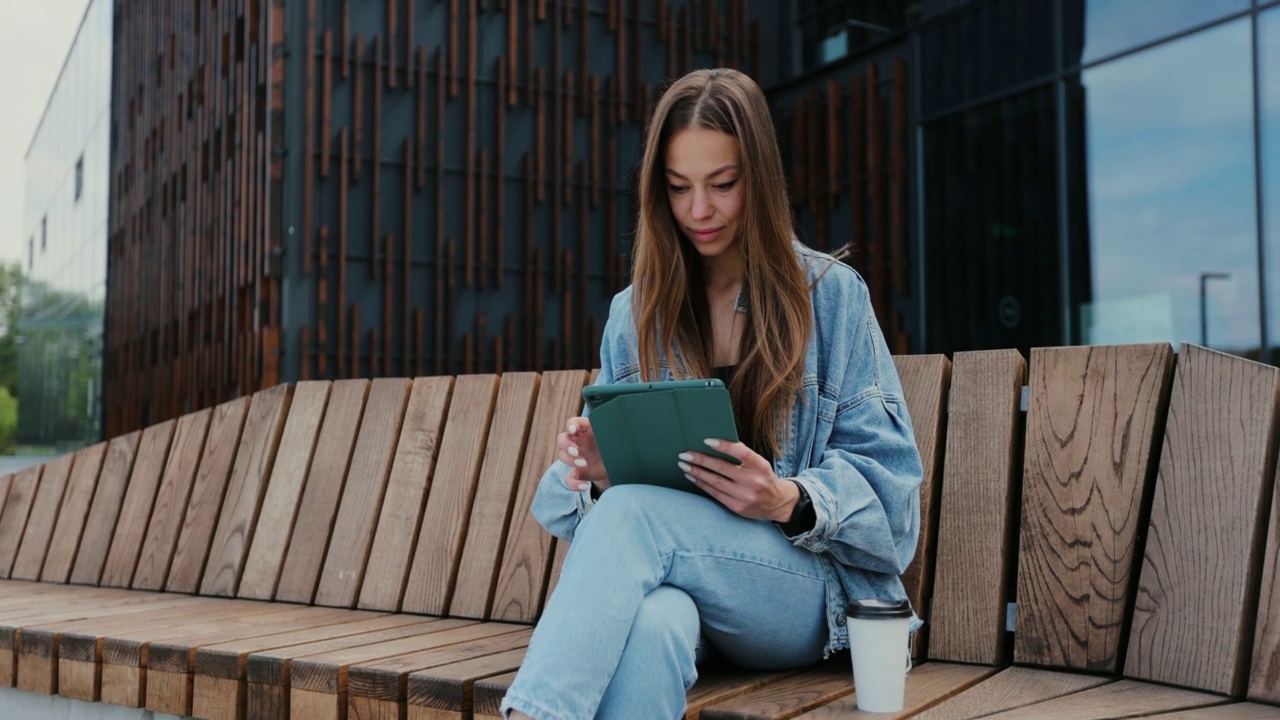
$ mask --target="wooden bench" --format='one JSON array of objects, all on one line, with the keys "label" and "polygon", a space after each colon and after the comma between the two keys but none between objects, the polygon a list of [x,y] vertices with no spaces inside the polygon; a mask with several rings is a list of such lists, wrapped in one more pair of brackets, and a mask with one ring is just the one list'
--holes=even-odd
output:
[{"label": "wooden bench", "polygon": [[[267,390],[103,443],[0,480],[0,639],[0,687],[207,718],[460,718],[495,715],[567,549],[539,528],[528,512],[537,478],[553,458],[554,434],[580,407],[585,370],[459,377],[306,382]],[[925,467],[920,550],[904,582],[927,623],[917,640],[904,717],[1128,717],[1178,711],[1225,717],[1280,718],[1280,512],[1274,495],[1280,378],[1274,368],[1188,345],[1177,359],[1165,344],[1112,347],[1035,349],[1028,364],[1015,350],[896,357]],[[847,717],[856,702],[847,656],[811,668],[778,673],[708,667],[689,695],[690,718]]]}]

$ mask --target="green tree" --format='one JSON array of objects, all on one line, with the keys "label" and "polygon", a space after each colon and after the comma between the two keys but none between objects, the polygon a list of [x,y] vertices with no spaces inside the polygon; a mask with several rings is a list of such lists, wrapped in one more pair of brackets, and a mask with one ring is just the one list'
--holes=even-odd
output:
[{"label": "green tree", "polygon": [[12,454],[14,450],[17,425],[17,401],[9,392],[7,388],[0,386],[0,454]]},{"label": "green tree", "polygon": [[0,263],[0,388],[5,388],[12,397],[17,397],[18,355],[18,326],[21,318],[23,290],[27,282],[19,262],[10,262]]}]

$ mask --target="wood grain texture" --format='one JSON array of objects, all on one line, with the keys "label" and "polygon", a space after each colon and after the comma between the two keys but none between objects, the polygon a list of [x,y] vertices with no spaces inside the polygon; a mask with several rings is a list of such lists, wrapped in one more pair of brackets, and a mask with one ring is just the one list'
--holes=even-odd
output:
[{"label": "wood grain texture", "polygon": [[289,682],[294,690],[306,690],[329,693],[333,696],[346,691],[347,670],[351,665],[367,663],[432,647],[438,647],[474,639],[485,635],[483,630],[477,631],[483,624],[459,619],[440,619],[426,632],[403,638],[294,657]]},{"label": "wood grain texture", "polygon": [[1217,705],[1228,701],[1224,697],[1182,689],[1126,680],[1120,680],[1080,692],[1012,710],[983,716],[992,720],[1010,720],[1025,718],[1041,720],[1106,720],[1151,715],[1156,713]]},{"label": "wood grain texture", "polygon": [[116,530],[102,575],[101,584],[105,586],[129,588],[136,567],[155,502],[159,483],[167,461],[176,423],[174,419],[147,428],[143,431],[138,453],[121,508]]},{"label": "wood grain texture", "polygon": [[131,586],[136,589],[158,590],[164,587],[185,515],[213,411],[205,409],[178,418],[168,459],[165,466]]},{"label": "wood grain texture", "polygon": [[1026,373],[1026,362],[1015,349],[956,353],[952,367],[946,443],[949,452],[944,456],[928,653],[934,659],[995,665],[1003,661],[1005,652],[1005,603],[1011,597],[1015,564],[1018,461],[1020,457],[1022,430],[1019,400]]},{"label": "wood grain texture", "polygon": [[279,385],[254,394],[210,549],[209,558],[200,588],[200,595],[228,597],[235,596],[270,473],[272,468],[292,395],[293,386]]},{"label": "wood grain texture", "polygon": [[[1274,490],[1270,518],[1270,526],[1267,537],[1262,576],[1261,593],[1254,631],[1254,647],[1248,691],[1250,699],[1280,704],[1280,490]],[[1276,473],[1280,477],[1280,467]]]},{"label": "wood grain texture", "polygon": [[108,553],[116,528],[125,492],[128,485],[141,439],[142,431],[135,431],[110,440],[70,579],[71,583],[96,585],[100,582]]},{"label": "wood grain texture", "polygon": [[[913,716],[917,720],[965,720],[991,713],[1021,708],[1045,700],[1075,693],[1111,682],[1108,677],[1016,667],[1011,667]],[[939,665],[930,661],[927,665]]]},{"label": "wood grain texture", "polygon": [[502,374],[474,498],[468,519],[467,534],[447,614],[456,617],[485,618],[489,612],[510,520],[532,415],[541,382],[538,373],[508,373]]},{"label": "wood grain texture", "polygon": [[1154,715],[1148,716],[1162,720],[1280,720],[1280,707],[1245,702],[1247,703],[1234,703]]},{"label": "wood grain texture", "polygon": [[360,429],[370,382],[364,379],[336,381],[333,385],[311,466],[297,513],[302,522],[296,521],[276,592],[276,601],[310,603],[313,599],[351,460],[353,447]]},{"label": "wood grain texture", "polygon": [[[920,530],[916,552],[902,579],[913,607],[921,611],[932,594],[939,508],[938,495],[942,486],[937,474],[946,422],[945,403],[952,363],[943,355],[895,356],[894,362],[899,375],[922,464],[922,480],[920,488]],[[916,653],[923,653],[922,636],[917,635]]]},{"label": "wood grain texture", "polygon": [[165,591],[194,593],[199,586],[209,551],[210,542],[222,505],[228,479],[252,398],[244,397],[216,406],[213,410],[201,460],[191,491],[177,545],[165,584]]},{"label": "wood grain texture", "polygon": [[358,604],[360,608],[394,611],[399,609],[409,571],[412,550],[416,542],[426,497],[430,488],[447,410],[452,396],[454,379],[450,377],[431,377],[414,380],[367,565]]},{"label": "wood grain texture", "polygon": [[2,515],[0,515],[0,579],[9,578],[11,569],[18,552],[19,545],[23,536],[43,466],[41,465],[28,468],[16,474],[11,483]]},{"label": "wood grain texture", "polygon": [[500,703],[516,676],[515,671],[489,677],[474,683],[473,710],[475,717],[500,717],[499,710]]},{"label": "wood grain texture", "polygon": [[457,377],[437,462],[425,508],[402,605],[402,611],[435,615],[446,615],[473,506],[482,457],[489,439],[489,431],[500,380],[494,374]]},{"label": "wood grain texture", "polygon": [[703,720],[743,720],[760,718],[791,717],[829,703],[852,693],[853,689],[852,671],[847,656],[836,660],[828,661],[785,678],[713,703],[700,708],[699,717]]},{"label": "wood grain texture", "polygon": [[856,686],[854,695],[847,696],[798,716],[798,720],[820,720],[862,717],[892,719],[914,717],[917,712],[968,688],[990,676],[995,672],[994,668],[948,663],[935,663],[929,662],[914,668],[907,677],[903,710],[897,713],[870,713],[858,711],[856,701]]},{"label": "wood grain texture", "polygon": [[555,439],[567,420],[581,412],[582,400],[581,393],[587,379],[587,372],[578,370],[547,372],[543,377],[516,492],[510,527],[492,608],[492,619],[520,622],[533,622],[541,611],[552,553],[551,538],[532,517],[530,509],[538,481],[545,470],[555,459]]},{"label": "wood grain texture", "polygon": [[74,454],[67,454],[54,459],[45,464],[41,479],[37,487],[19,549],[10,574],[11,579],[24,580],[35,580],[39,579],[63,502]]},{"label": "wood grain texture", "polygon": [[1017,586],[1018,618],[1015,640],[1015,662],[1105,672],[1119,671],[1132,574],[1137,570],[1136,543],[1141,521],[1143,492],[1153,477],[1173,360],[1172,350],[1166,343],[1128,346],[1032,349]]},{"label": "wood grain texture", "polygon": [[1275,473],[1276,415],[1280,376],[1276,368],[1184,343],[1178,360],[1137,593],[1125,667],[1126,676],[1237,696],[1246,689],[1256,606],[1254,591],[1261,569],[1265,519]]},{"label": "wood grain texture", "polygon": [[406,701],[408,718],[428,718],[459,717],[471,711],[474,685],[477,680],[511,672],[519,668],[525,655],[525,647],[515,649],[410,673],[407,680]]},{"label": "wood grain texture", "polygon": [[294,391],[283,433],[254,531],[237,594],[241,598],[269,600],[273,598],[290,541],[319,433],[332,386],[328,381],[299,382]]},{"label": "wood grain texture", "polygon": [[374,532],[412,383],[405,379],[376,379],[372,383],[351,463],[351,468],[345,483],[315,598],[316,604],[352,607],[359,591]]},{"label": "wood grain texture", "polygon": [[436,618],[424,618],[403,614],[385,616],[390,624],[390,618],[397,618],[403,622],[378,631],[364,632],[358,635],[345,635],[329,637],[286,647],[254,651],[245,659],[244,676],[247,682],[266,686],[287,687],[291,678],[292,661],[296,658],[353,649],[358,647],[423,635],[437,630],[441,620]]}]

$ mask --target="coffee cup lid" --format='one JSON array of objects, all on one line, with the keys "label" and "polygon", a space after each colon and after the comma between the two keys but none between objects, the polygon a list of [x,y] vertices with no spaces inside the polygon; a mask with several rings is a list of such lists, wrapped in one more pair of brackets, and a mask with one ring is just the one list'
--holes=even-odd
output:
[{"label": "coffee cup lid", "polygon": [[908,600],[894,601],[888,601],[872,599],[854,600],[849,602],[846,611],[848,617],[858,619],[885,619],[910,617],[912,613]]}]

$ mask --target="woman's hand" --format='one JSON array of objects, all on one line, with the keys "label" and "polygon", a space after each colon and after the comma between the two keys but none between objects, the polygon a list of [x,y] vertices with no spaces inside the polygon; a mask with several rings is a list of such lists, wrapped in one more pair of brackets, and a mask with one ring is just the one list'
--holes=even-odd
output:
[{"label": "woman's hand", "polygon": [[593,483],[601,492],[609,487],[608,479],[589,420],[584,417],[574,417],[569,420],[567,430],[557,436],[558,459],[570,467],[571,471],[563,481],[567,488],[575,491],[588,490]]},{"label": "woman's hand", "polygon": [[688,452],[680,454],[678,464],[688,479],[736,514],[749,518],[764,518],[778,522],[789,522],[794,507],[800,496],[796,483],[780,479],[776,476],[770,462],[742,443],[718,439],[707,439],[707,445],[740,461],[740,466],[704,453]]}]

